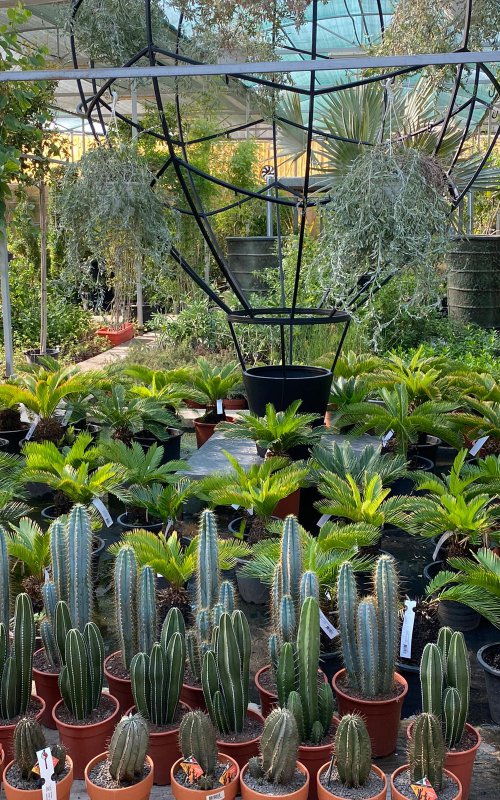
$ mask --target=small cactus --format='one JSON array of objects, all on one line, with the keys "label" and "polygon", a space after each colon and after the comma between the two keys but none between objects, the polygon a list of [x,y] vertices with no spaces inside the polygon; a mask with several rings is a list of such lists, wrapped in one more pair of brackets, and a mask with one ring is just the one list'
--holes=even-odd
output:
[{"label": "small cactus", "polygon": [[[24,780],[29,780],[32,776],[32,771],[37,762],[37,752],[47,747],[46,739],[41,726],[36,720],[30,717],[24,717],[19,720],[14,731],[13,742],[14,760],[20,769],[21,775]],[[62,774],[66,766],[66,749],[60,744],[51,745],[51,753],[56,762],[54,769],[55,776]]]},{"label": "small cactus", "polygon": [[422,778],[427,777],[434,789],[439,791],[442,786],[444,760],[446,751],[440,721],[434,715],[424,712],[417,717],[413,725],[412,734],[408,749],[411,781],[416,782],[422,780]]},{"label": "small cactus", "polygon": [[112,778],[119,783],[130,782],[137,776],[143,774],[144,764],[149,742],[149,732],[147,723],[140,714],[123,717],[116,726],[109,745],[109,772]]},{"label": "small cactus", "polygon": [[202,769],[205,776],[213,778],[216,772],[218,752],[215,729],[209,716],[201,710],[189,712],[183,716],[180,724],[179,737],[180,748],[184,758],[194,757]]},{"label": "small cactus", "polygon": [[349,714],[342,717],[338,726],[335,738],[334,753],[328,774],[328,780],[331,776],[334,762],[340,779],[345,786],[357,788],[365,784],[370,774],[371,768],[371,744],[369,735],[364,722],[361,717],[355,714]]},{"label": "small cactus", "polygon": [[264,778],[274,784],[288,784],[292,781],[296,767],[298,749],[299,745],[299,735],[297,725],[293,714],[287,709],[276,708],[270,713],[265,722],[260,743],[261,761]]}]

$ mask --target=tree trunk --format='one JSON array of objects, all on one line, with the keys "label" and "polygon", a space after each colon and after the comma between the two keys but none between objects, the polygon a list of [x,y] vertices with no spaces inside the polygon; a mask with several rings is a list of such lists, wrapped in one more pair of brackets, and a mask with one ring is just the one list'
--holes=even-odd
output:
[{"label": "tree trunk", "polygon": [[47,323],[48,319],[47,300],[47,219],[46,186],[43,180],[39,183],[39,206],[40,234],[40,339],[40,354],[45,355],[47,346]]}]

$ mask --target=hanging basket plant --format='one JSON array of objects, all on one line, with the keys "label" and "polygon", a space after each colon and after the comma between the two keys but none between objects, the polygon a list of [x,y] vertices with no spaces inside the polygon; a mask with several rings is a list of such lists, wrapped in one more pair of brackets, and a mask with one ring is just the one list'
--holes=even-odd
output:
[{"label": "hanging basket plant", "polygon": [[120,144],[114,147],[107,143],[88,151],[79,162],[69,166],[61,182],[56,199],[56,211],[60,229],[64,234],[68,268],[75,272],[81,271],[83,266],[97,262],[114,291],[113,328],[118,328],[121,322],[126,321],[134,293],[138,266],[146,259],[159,271],[164,271],[171,241],[163,193],[159,187],[151,188],[152,175],[145,161],[132,144]]}]

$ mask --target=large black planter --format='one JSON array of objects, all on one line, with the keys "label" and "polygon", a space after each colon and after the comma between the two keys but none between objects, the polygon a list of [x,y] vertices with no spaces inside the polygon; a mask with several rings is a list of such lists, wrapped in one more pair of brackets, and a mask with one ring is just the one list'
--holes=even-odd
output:
[{"label": "large black planter", "polygon": [[454,236],[448,258],[448,314],[453,319],[465,323],[474,323],[486,328],[500,327],[500,236]]},{"label": "large black planter", "polygon": [[332,380],[332,371],[323,368],[308,366],[288,365],[284,367],[278,366],[251,367],[243,372],[243,380],[250,410],[261,417],[265,414],[266,403],[272,403],[278,412],[284,410],[294,401],[299,399],[302,401],[299,411],[305,413],[316,413],[322,420],[326,412]]},{"label": "large black planter", "polygon": [[133,437],[142,446],[145,451],[154,444],[161,446],[164,451],[161,463],[165,464],[173,460],[180,460],[180,455],[181,439],[183,431],[173,428],[167,428],[170,435],[166,440],[161,440],[147,432],[141,432]]},{"label": "large black planter", "polygon": [[493,721],[500,726],[500,670],[493,667],[484,660],[484,655],[494,652],[500,652],[500,643],[494,643],[483,646],[477,653],[477,659],[485,674],[486,688],[490,714]]},{"label": "large black planter", "polygon": [[60,348],[58,347],[56,348],[47,348],[44,354],[41,354],[39,349],[31,349],[27,350],[24,354],[26,358],[28,364],[34,365],[35,364],[42,364],[44,357],[51,357],[57,361],[60,353]]},{"label": "large black planter", "polygon": [[7,441],[4,451],[12,454],[18,454],[20,450],[21,444],[25,437],[29,426],[24,424],[24,427],[16,430],[4,431],[0,431],[0,435],[2,439]]},{"label": "large black planter", "polygon": [[[456,631],[467,632],[474,630],[478,627],[481,621],[481,615],[465,604],[452,600],[440,600],[438,607],[438,617],[441,625],[449,627]],[[423,576],[428,583],[437,575],[440,570],[446,568],[445,562],[441,561],[434,561],[424,567]]]}]

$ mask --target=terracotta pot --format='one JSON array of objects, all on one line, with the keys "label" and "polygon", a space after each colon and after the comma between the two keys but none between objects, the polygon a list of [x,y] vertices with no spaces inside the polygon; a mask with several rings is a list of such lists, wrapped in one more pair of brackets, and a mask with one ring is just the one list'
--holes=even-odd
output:
[{"label": "terracotta pot", "polygon": [[[7,778],[7,773],[9,769],[14,763],[14,761],[10,761],[5,768],[3,772],[3,786],[5,794],[7,800],[42,800],[42,788],[29,790],[23,789],[19,789],[10,784]],[[70,757],[66,755],[66,760],[69,770],[66,776],[56,783],[56,794],[57,800],[69,800],[73,781],[73,763]]]},{"label": "terracotta pot", "polygon": [[104,752],[91,759],[85,768],[84,776],[87,792],[91,800],[148,800],[153,785],[154,767],[153,763],[150,757],[146,755],[146,760],[150,768],[149,774],[135,785],[112,789],[109,789],[98,786],[90,780],[89,774],[95,765],[108,758],[108,752]]},{"label": "terracotta pot", "polygon": [[270,793],[265,794],[257,792],[249,787],[243,779],[249,765],[245,765],[241,771],[240,782],[240,792],[243,800],[263,800],[264,797],[271,798],[287,798],[290,800],[307,800],[309,793],[310,777],[307,769],[300,761],[296,761],[296,768],[306,776],[306,781],[301,788],[293,792],[278,795]]},{"label": "terracotta pot", "polygon": [[[261,683],[261,677],[270,671],[271,666],[269,664],[259,669],[255,676],[254,681],[260,697],[260,702],[262,713],[265,719],[269,715],[270,711],[278,705],[278,697],[276,693],[265,688]],[[327,676],[324,674],[322,670],[318,671],[323,675],[324,683],[328,682]]]},{"label": "terracotta pot", "polygon": [[[300,745],[298,751],[298,760],[305,766],[309,773],[310,778],[309,793],[309,800],[317,800],[318,796],[317,791],[317,774],[319,770],[326,762],[330,760],[332,751],[332,743],[330,740],[327,744],[315,746]],[[332,725],[335,729],[339,723],[339,719],[334,716],[332,720]]]},{"label": "terracotta pot", "polygon": [[194,421],[195,430],[197,447],[199,448],[213,435],[215,427],[217,423],[209,423],[203,422],[197,417]]},{"label": "terracotta pot", "polygon": [[223,400],[223,406],[224,410],[232,410],[234,411],[239,410],[244,410],[248,408],[248,403],[246,398],[228,398]]},{"label": "terracotta pot", "polygon": [[293,492],[293,493],[279,501],[273,511],[273,515],[284,520],[288,515],[292,514],[297,517],[299,516],[300,502],[300,488]]},{"label": "terracotta pot", "polygon": [[129,322],[120,326],[119,329],[115,330],[105,327],[98,329],[95,335],[106,337],[113,346],[116,346],[130,340],[135,337],[135,332],[133,323]]},{"label": "terracotta pot", "polygon": [[109,655],[104,662],[104,673],[108,683],[110,693],[119,701],[120,711],[123,715],[124,712],[134,704],[134,700],[131,687],[131,682],[130,678],[122,678],[115,676],[109,671],[107,667],[111,658],[115,656],[121,655],[121,651],[117,651]]},{"label": "terracotta pot", "polygon": [[[478,731],[471,725],[467,723],[466,728],[467,732],[476,737],[477,741],[475,745],[467,750],[461,751],[447,750],[444,767],[459,780],[462,788],[462,800],[468,800],[472,776],[476,755],[481,743],[481,737]],[[407,727],[407,737],[411,740],[411,734],[414,722]]]},{"label": "terracotta pot", "polygon": [[[191,789],[181,784],[176,780],[175,776],[179,770],[182,759],[181,757],[172,765],[170,774],[171,780],[172,793],[175,800],[205,800],[218,792],[217,788],[207,790]],[[226,786],[222,787],[224,796],[224,800],[234,800],[239,791],[240,783],[240,768],[236,761],[224,753],[218,752],[218,763],[230,763],[237,771],[235,777]]]},{"label": "terracotta pot", "polygon": [[[407,796],[398,791],[394,784],[395,778],[402,772],[409,769],[409,765],[407,764],[400,767],[392,773],[390,778],[391,796],[392,800],[410,800]],[[457,792],[452,800],[462,800],[462,790],[460,782],[446,769],[444,771],[448,778],[457,782]]]},{"label": "terracotta pot", "polygon": [[196,401],[185,399],[184,402],[186,406],[187,407],[193,409],[204,409],[206,408],[206,404],[200,403]]},{"label": "terracotta pot", "polygon": [[[0,744],[3,750],[5,760],[8,764],[13,758],[13,736],[16,725],[14,724],[9,724],[5,725],[0,725]],[[40,709],[35,715],[35,719],[40,723],[45,710],[45,703],[43,699],[37,695],[32,694],[32,699],[37,701],[40,705]]]},{"label": "terracotta pot", "polygon": [[[170,730],[161,732],[150,732],[148,754],[152,758],[154,765],[154,785],[170,785],[170,774],[173,763],[183,756],[179,747],[179,726]],[[185,713],[192,710],[187,704],[181,701],[180,705]],[[135,705],[125,712],[127,715],[136,712]]]},{"label": "terracotta pot", "polygon": [[105,750],[119,717],[119,701],[110,694],[106,694],[115,707],[111,715],[104,720],[90,725],[80,724],[71,724],[63,722],[58,718],[57,714],[64,701],[59,701],[54,708],[52,713],[62,743],[67,749],[72,758],[74,767],[74,777],[78,780],[83,780],[86,766],[92,758]]},{"label": "terracotta pot", "polygon": [[[43,725],[51,729],[56,728],[52,715],[52,711],[54,707],[61,698],[61,694],[59,688],[59,673],[47,672],[39,670],[33,666],[33,677],[37,694],[45,701],[45,708],[42,716],[40,720]],[[35,654],[44,652],[43,647],[39,650],[35,651]]]},{"label": "terracotta pot", "polygon": [[352,713],[360,714],[363,718],[369,733],[372,745],[372,752],[374,757],[385,757],[395,752],[403,702],[409,686],[406,681],[398,672],[394,673],[395,681],[404,689],[396,697],[385,700],[367,700],[352,697],[339,687],[339,682],[346,673],[346,669],[341,669],[332,680],[332,685],[337,698],[337,703],[340,716]]},{"label": "terracotta pot", "polygon": [[[342,800],[344,799],[325,788],[319,779],[330,766],[330,760],[319,769],[317,776],[317,794],[319,800]],[[381,791],[366,800],[385,800],[387,792],[387,779],[385,773],[380,768],[373,764],[372,763],[371,768],[383,782],[383,787]]]},{"label": "terracotta pot", "polygon": [[[236,742],[226,742],[221,740],[217,740],[217,744],[221,752],[224,752],[231,756],[238,764],[241,770],[247,764],[250,758],[259,754],[260,734],[254,738],[246,741]],[[247,717],[264,723],[264,718],[260,713],[249,708],[247,711]]]},{"label": "terracotta pot", "polygon": [[206,705],[202,688],[196,686],[192,686],[186,683],[183,683],[180,698],[181,702],[189,706],[192,710],[199,709],[206,711]]}]

